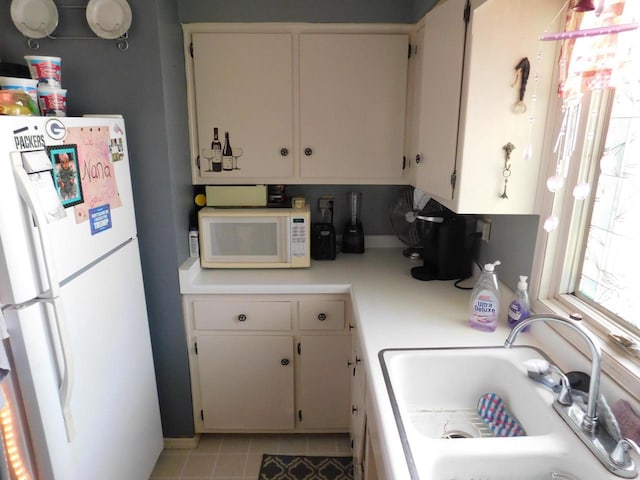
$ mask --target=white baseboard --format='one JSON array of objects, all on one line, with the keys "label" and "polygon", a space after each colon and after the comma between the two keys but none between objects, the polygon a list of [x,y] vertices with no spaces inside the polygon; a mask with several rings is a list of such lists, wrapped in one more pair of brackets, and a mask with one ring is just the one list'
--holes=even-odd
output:
[{"label": "white baseboard", "polygon": [[197,447],[201,436],[197,433],[194,437],[186,438],[164,438],[164,449],[192,449]]}]

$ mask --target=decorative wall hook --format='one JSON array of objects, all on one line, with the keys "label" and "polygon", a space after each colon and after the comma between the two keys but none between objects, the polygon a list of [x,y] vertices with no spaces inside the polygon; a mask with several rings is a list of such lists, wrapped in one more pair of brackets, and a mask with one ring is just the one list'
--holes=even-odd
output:
[{"label": "decorative wall hook", "polygon": [[505,160],[503,172],[504,184],[504,188],[503,193],[499,196],[503,199],[508,199],[507,192],[507,186],[508,180],[511,174],[511,165],[510,160],[511,154],[515,148],[515,147],[510,141],[502,147],[505,153]]}]

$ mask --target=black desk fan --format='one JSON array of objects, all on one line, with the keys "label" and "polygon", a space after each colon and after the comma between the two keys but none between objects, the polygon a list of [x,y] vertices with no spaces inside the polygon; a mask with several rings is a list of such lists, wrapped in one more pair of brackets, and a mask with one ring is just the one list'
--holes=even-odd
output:
[{"label": "black desk fan", "polygon": [[398,237],[407,247],[403,251],[403,255],[408,258],[417,260],[422,259],[425,224],[432,223],[442,223],[444,219],[441,216],[433,215],[433,209],[430,204],[430,197],[421,190],[413,187],[406,187],[401,192],[391,207],[390,217],[393,230]]}]

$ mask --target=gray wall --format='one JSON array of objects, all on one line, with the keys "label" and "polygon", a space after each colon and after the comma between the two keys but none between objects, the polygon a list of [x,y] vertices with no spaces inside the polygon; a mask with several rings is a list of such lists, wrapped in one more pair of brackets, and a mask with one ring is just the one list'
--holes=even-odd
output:
[{"label": "gray wall", "polygon": [[[208,0],[129,0],[134,19],[129,34],[130,48],[124,52],[117,49],[114,42],[96,39],[86,25],[83,9],[63,7],[79,4],[78,0],[55,0],[61,17],[55,35],[93,37],[93,39],[43,39],[38,54],[62,57],[63,86],[68,89],[68,115],[80,115],[86,113],[120,113],[124,115],[127,127],[140,244],[163,427],[164,437],[188,437],[194,434],[188,367],[188,359],[177,275],[178,266],[187,256],[187,236],[188,220],[193,211],[190,178],[185,85],[181,22],[266,22],[270,21],[374,23],[415,23],[437,0]],[[314,204],[319,195],[330,193],[336,196],[336,225],[344,221],[346,191],[357,188],[363,192],[363,223],[367,234],[391,234],[387,207],[399,192],[397,186],[308,186],[289,188],[290,194],[301,188]],[[494,222],[492,234],[495,241],[481,251],[480,256],[501,258],[505,264],[510,256],[515,262],[530,258],[529,246],[514,231],[511,225],[523,225],[524,230],[530,231],[532,221],[505,218]],[[0,59],[5,62],[24,63],[23,56],[34,53],[11,22],[8,0],[0,8]],[[514,274],[520,274],[526,266],[515,268]]]},{"label": "gray wall", "polygon": [[[413,0],[262,0],[258,3],[254,0],[210,0],[206,2],[199,0],[180,0],[180,18],[183,23],[202,22],[300,22],[337,23],[349,22],[356,23],[414,23]],[[434,3],[434,1],[422,0],[420,3]]]},{"label": "gray wall", "polygon": [[478,262],[481,266],[487,263],[491,263],[497,260],[501,260],[501,265],[495,268],[499,279],[514,290],[517,288],[519,276],[524,275],[530,277],[532,268],[532,262],[539,219],[538,215],[495,215],[486,217],[491,220],[491,233],[489,243],[481,242],[478,257]]},{"label": "gray wall", "polygon": [[[125,119],[130,153],[134,196],[148,311],[165,436],[192,436],[193,428],[187,355],[177,275],[178,266],[187,256],[187,219],[191,201],[186,114],[186,101],[182,37],[175,0],[131,0],[133,22],[129,34],[130,48],[121,52],[112,41],[96,39],[86,25],[83,9],[62,8],[66,5],[78,5],[78,0],[56,0],[60,14],[59,28],[53,33],[58,36],[85,36],[94,39],[43,39],[37,54],[62,57],[62,83],[68,90],[68,115],[80,115],[86,113],[122,113]],[[5,62],[24,63],[23,55],[35,53],[28,49],[24,38],[15,28],[9,16],[9,2],[2,2],[0,9],[0,58]]]},{"label": "gray wall", "polygon": [[362,192],[361,219],[365,235],[393,235],[390,218],[390,208],[404,187],[400,186],[366,185],[288,185],[287,190],[287,195],[303,194],[310,206],[312,223],[322,221],[320,213],[317,207],[319,197],[323,195],[333,195],[335,199],[334,214],[334,224],[336,228],[336,233],[341,234],[350,212],[347,202],[347,193],[353,191]]}]

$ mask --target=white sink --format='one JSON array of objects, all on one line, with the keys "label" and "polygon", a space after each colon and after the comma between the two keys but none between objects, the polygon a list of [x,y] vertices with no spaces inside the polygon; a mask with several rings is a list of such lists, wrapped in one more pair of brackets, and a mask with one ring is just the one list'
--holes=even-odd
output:
[{"label": "white sink", "polygon": [[[475,414],[479,398],[486,393],[496,393],[501,397],[511,414],[517,418],[529,436],[548,434],[552,428],[549,418],[553,412],[551,406],[553,394],[541,388],[536,388],[536,384],[528,377],[524,362],[532,358],[545,358],[541,352],[531,347],[518,347],[511,349],[492,347],[488,348],[419,349],[384,350],[381,355],[389,392],[393,396],[404,423],[408,423],[428,437],[441,438],[448,432],[454,430],[464,431],[464,426],[469,424],[469,417]],[[442,422],[442,429],[430,424],[431,419],[435,425]],[[470,436],[478,436],[473,428]]]},{"label": "white sink", "polygon": [[503,452],[495,451],[488,453],[473,450],[462,453],[446,455],[434,461],[426,478],[436,479],[515,480],[588,480],[602,477],[594,476],[593,466],[579,459],[561,455],[554,455],[546,453],[536,453],[516,454],[510,451]]},{"label": "white sink", "polygon": [[[456,479],[529,480],[607,478],[607,472],[577,438],[552,408],[554,393],[528,377],[524,362],[533,358],[549,359],[536,348],[519,346],[509,349],[498,347],[412,349],[388,349],[380,352],[379,356],[407,462],[413,479],[445,480]],[[477,413],[478,400],[484,393],[496,393],[502,398],[507,409],[520,423],[526,432],[525,436],[495,438]]]}]

